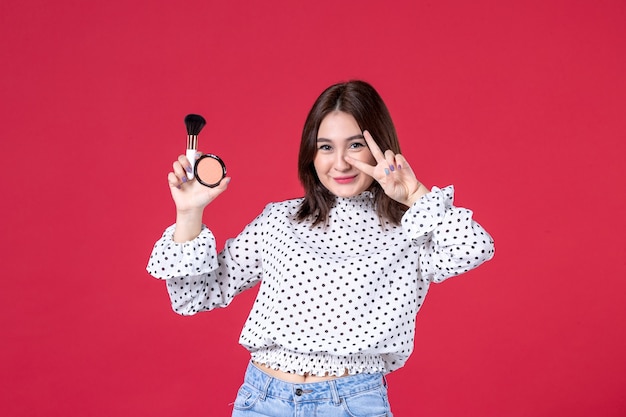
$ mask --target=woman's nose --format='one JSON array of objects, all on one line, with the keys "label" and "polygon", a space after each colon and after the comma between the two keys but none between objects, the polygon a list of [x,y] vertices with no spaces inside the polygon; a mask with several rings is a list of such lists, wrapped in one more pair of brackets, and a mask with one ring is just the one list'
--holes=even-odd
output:
[{"label": "woman's nose", "polygon": [[344,157],[345,156],[343,153],[339,152],[335,160],[335,169],[339,171],[345,171],[350,169],[351,165],[346,161]]}]

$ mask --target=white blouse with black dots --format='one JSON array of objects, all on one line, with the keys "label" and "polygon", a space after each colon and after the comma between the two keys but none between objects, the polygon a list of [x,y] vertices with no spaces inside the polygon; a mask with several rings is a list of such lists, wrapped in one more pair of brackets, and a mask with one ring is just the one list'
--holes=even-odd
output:
[{"label": "white blouse with black dots", "polygon": [[386,223],[381,226],[370,191],[352,198],[338,198],[330,213],[328,225],[310,227],[310,223],[295,221],[295,215],[302,198],[271,204],[235,238],[227,240],[223,250],[217,254],[214,236],[204,225],[198,238],[183,244],[171,241],[175,226],[169,226],[153,248],[147,269],[154,277],[167,280],[167,287],[173,308],[179,314],[186,315],[227,306],[236,295],[260,282],[258,294],[240,336],[240,343],[251,352],[252,359],[278,370],[303,375],[335,375],[379,372],[388,373],[403,366],[413,350],[415,320],[431,282],[439,282],[474,268],[494,256],[493,240],[485,230],[473,220],[471,211],[453,206],[453,186],[442,189],[435,187],[406,211],[399,226]]}]

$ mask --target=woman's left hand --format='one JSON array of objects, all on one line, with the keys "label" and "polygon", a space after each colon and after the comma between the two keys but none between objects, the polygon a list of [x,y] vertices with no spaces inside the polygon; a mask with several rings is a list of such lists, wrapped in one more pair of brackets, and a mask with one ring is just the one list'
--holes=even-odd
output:
[{"label": "woman's left hand", "polygon": [[394,154],[392,150],[387,150],[383,153],[378,146],[368,131],[364,131],[363,134],[367,144],[376,162],[375,166],[370,165],[362,161],[346,156],[345,160],[352,165],[364,173],[372,177],[380,184],[386,195],[395,200],[407,206],[411,206],[424,195],[430,191],[422,184],[417,179],[411,167],[404,157],[400,154]]}]

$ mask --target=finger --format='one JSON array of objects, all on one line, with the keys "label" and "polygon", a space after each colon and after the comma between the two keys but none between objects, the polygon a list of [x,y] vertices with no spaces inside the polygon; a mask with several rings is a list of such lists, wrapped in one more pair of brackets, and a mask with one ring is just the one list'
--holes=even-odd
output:
[{"label": "finger", "polygon": [[183,175],[185,172],[184,164],[177,160],[172,165],[173,170],[176,175],[179,176]]},{"label": "finger", "polygon": [[173,164],[174,175],[183,183],[187,182],[188,180],[187,176],[185,172],[185,168],[183,166],[179,161],[175,161]]},{"label": "finger", "polygon": [[[396,160],[395,155],[392,150],[388,150],[384,152],[385,161],[388,166],[388,170],[393,173],[396,169]],[[387,168],[385,171],[388,174]]]},{"label": "finger", "polygon": [[181,188],[182,183],[181,179],[172,172],[170,172],[167,177],[169,185],[172,188]]},{"label": "finger", "polygon": [[220,182],[217,187],[214,188],[220,192],[220,193],[226,190],[231,180],[231,177],[224,177]]},{"label": "finger", "polygon": [[345,156],[344,159],[351,165],[355,167],[360,171],[374,178],[375,166],[372,166],[367,163],[353,158],[349,156]]},{"label": "finger", "polygon": [[191,173],[189,174],[193,173],[193,167],[190,162],[186,156],[187,155],[180,155],[178,158],[178,162],[179,162],[186,172]]},{"label": "finger", "polygon": [[364,137],[369,148],[376,161],[380,163],[384,161],[386,159],[385,158],[382,152],[378,146],[369,132],[369,131],[365,130],[363,133]]},{"label": "finger", "polygon": [[228,188],[228,184],[230,183],[231,177],[224,177],[216,187],[211,188],[212,198],[212,200],[216,198]]},{"label": "finger", "polygon": [[400,154],[396,154],[395,157],[397,166],[395,167],[399,170],[401,170],[407,172],[413,172],[413,171],[410,165],[406,159]]}]

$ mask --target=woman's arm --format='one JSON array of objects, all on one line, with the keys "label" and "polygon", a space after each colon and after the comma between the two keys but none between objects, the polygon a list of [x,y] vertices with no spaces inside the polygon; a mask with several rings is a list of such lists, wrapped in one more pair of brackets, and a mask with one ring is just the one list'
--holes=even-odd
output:
[{"label": "woman's arm", "polygon": [[423,277],[433,282],[440,282],[450,277],[461,274],[477,267],[484,262],[492,258],[494,254],[494,243],[491,237],[480,224],[473,220],[473,214],[471,210],[453,206],[454,187],[450,186],[443,189],[436,187],[430,193],[425,195],[408,209],[402,219],[402,225],[409,235],[415,245],[420,245],[420,257],[419,268]]},{"label": "woman's arm", "polygon": [[211,231],[203,224],[198,236],[190,241],[176,242],[173,237],[178,224],[169,226],[154,246],[146,270],[156,278],[166,280],[167,288],[174,311],[182,315],[191,315],[216,308],[226,307],[236,295],[254,286],[262,278],[262,251],[263,227],[265,219],[264,212],[248,225],[244,229],[236,238],[227,240],[223,250],[217,254],[215,239]]},{"label": "woman's arm", "polygon": [[[260,279],[260,260],[252,261],[246,258],[247,265],[242,265],[237,255],[238,249],[229,250],[228,245],[222,253],[217,254],[215,239],[211,231],[202,224],[202,218],[205,207],[225,190],[230,178],[224,178],[216,188],[206,187],[194,180],[188,180],[186,173],[192,169],[185,155],[181,155],[173,164],[173,171],[168,174],[168,181],[172,197],[176,207],[176,223],[168,228],[154,246],[147,267],[148,272],[154,277],[166,280],[173,309],[180,314],[187,315],[228,305],[235,295],[252,286]],[[251,242],[247,240],[246,247],[257,245],[260,241]],[[256,227],[263,222],[259,221],[247,227],[247,229]],[[228,271],[248,271],[248,274],[235,274]],[[234,239],[228,242],[238,241]]]},{"label": "woman's arm", "polygon": [[180,155],[177,160],[173,163],[173,171],[168,174],[168,180],[170,191],[176,207],[176,229],[173,236],[173,240],[180,243],[192,240],[198,236],[202,229],[202,218],[205,207],[226,189],[231,178],[226,176],[217,187],[210,188],[203,185],[194,179],[189,180],[186,174],[188,172],[193,172],[193,168],[185,155]]}]

